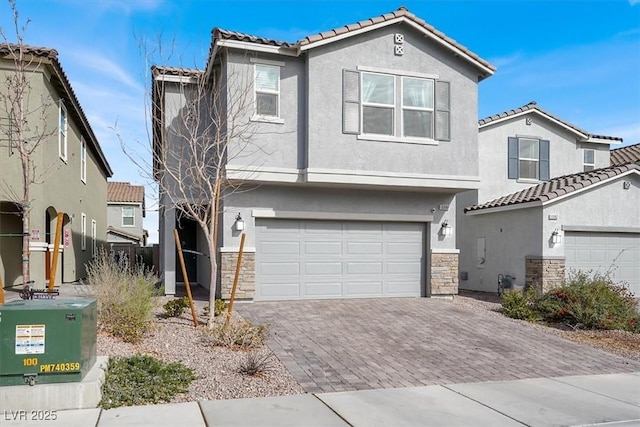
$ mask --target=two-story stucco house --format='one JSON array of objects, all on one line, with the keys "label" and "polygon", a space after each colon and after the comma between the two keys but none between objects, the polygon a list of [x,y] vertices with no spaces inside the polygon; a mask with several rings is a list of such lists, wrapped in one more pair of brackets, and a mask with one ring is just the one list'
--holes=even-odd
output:
[{"label": "two-story stucco house", "polygon": [[610,146],[622,142],[621,138],[591,134],[547,112],[534,103],[479,120],[480,188],[458,195],[458,247],[462,248],[460,259],[460,288],[494,292],[498,290],[498,275],[515,277],[515,285],[532,285],[541,290],[560,284],[572,270],[595,271],[609,274],[615,281],[628,283],[632,291],[640,296],[640,166],[631,161],[610,162]]},{"label": "two-story stucco house", "polygon": [[[60,244],[61,250],[56,273],[55,282],[71,282],[85,277],[85,264],[90,261],[98,246],[106,240],[106,211],[107,179],[113,173],[85,114],[59,61],[57,50],[25,46],[24,51],[29,88],[25,96],[25,106],[30,113],[25,118],[30,133],[26,136],[34,144],[38,135],[43,138],[32,154],[35,168],[32,175],[35,181],[31,186],[30,251],[31,279],[40,287],[49,277],[58,212],[64,212]],[[14,129],[4,102],[0,107],[0,214],[0,277],[5,287],[22,283],[22,216],[14,203],[22,192],[22,170],[19,156],[12,142]],[[15,74],[15,64],[11,56],[19,46],[0,43],[0,80],[5,83],[8,77]],[[0,90],[7,97],[7,86],[3,84]]]},{"label": "two-story stucco house", "polygon": [[[154,105],[188,105],[176,88],[202,72],[213,87],[226,87],[232,76],[247,85],[220,93],[221,109],[237,104],[238,93],[249,94],[247,118],[254,126],[251,138],[229,142],[225,171],[227,180],[245,185],[245,190],[225,196],[219,235],[222,297],[228,297],[241,235],[236,224],[241,219],[247,239],[239,297],[260,300],[453,295],[458,290],[458,257],[455,194],[479,187],[477,112],[478,83],[494,73],[493,66],[402,7],[397,11],[306,37],[292,44],[215,28],[206,71],[156,68],[154,84],[163,85],[162,98],[154,100]],[[173,230],[177,221],[168,198],[161,200],[160,231],[160,255],[166,293],[174,293],[177,279]],[[181,224],[181,240],[196,252],[206,251],[188,225]],[[206,266],[197,257],[190,262],[199,283],[208,287]],[[175,117],[165,111],[154,131],[171,127]]]},{"label": "two-story stucco house", "polygon": [[133,185],[128,182],[113,182],[111,181],[107,183],[107,243],[122,244],[131,244],[139,246],[146,246],[146,232],[143,227],[143,220],[145,216],[145,211],[144,186],[138,185]]}]

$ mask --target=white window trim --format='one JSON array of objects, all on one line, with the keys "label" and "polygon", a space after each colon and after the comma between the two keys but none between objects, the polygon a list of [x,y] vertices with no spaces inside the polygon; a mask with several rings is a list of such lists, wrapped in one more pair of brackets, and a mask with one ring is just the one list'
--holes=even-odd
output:
[{"label": "white window trim", "polygon": [[87,149],[86,142],[83,137],[81,140],[80,163],[80,179],[85,185],[87,181],[86,176],[87,154]]},{"label": "white window trim", "polygon": [[[435,134],[435,85],[436,83],[434,79],[426,78],[419,78],[412,76],[401,76],[400,79],[401,91],[400,96],[401,114],[400,125],[402,138],[405,139],[434,140]],[[407,106],[404,105],[404,82],[406,78],[425,81],[430,80],[432,84],[432,91],[433,95],[432,108]],[[431,112],[432,116],[431,125],[431,132],[432,138],[425,137],[405,136],[404,129],[404,116],[405,110]]]},{"label": "white window trim", "polygon": [[97,223],[94,219],[91,222],[91,228],[92,248],[92,255],[94,258],[97,254]]},{"label": "white window trim", "polygon": [[[121,209],[121,219],[122,227],[135,227],[135,207],[133,206],[122,206]],[[125,219],[125,209],[131,209],[132,211],[132,215],[130,216],[133,219],[133,224],[129,225],[125,225],[124,220]],[[129,216],[126,216],[126,217],[130,217]]]},{"label": "white window trim", "polygon": [[[540,160],[540,138],[518,137],[518,162],[523,161],[534,161],[538,166],[535,168],[536,172],[536,178],[524,177],[521,176],[522,168],[518,164],[518,180],[524,182],[539,182],[540,178],[540,166],[539,168]],[[538,158],[531,158],[522,156],[522,151],[520,145],[522,139],[536,140],[538,147]]]},{"label": "white window trim", "polygon": [[86,218],[87,218],[85,213],[81,213],[81,248],[83,251],[86,250]]},{"label": "white window trim", "polygon": [[[266,61],[254,64],[254,79],[253,83],[254,95],[254,114],[251,118],[252,121],[259,121],[271,123],[284,123],[281,118],[281,79],[280,66],[271,64],[267,64]],[[258,67],[266,67],[273,68],[278,70],[278,77],[277,79],[278,87],[277,91],[265,90],[257,90],[256,80]],[[258,92],[277,96],[277,114],[274,116],[258,114],[257,110],[258,106],[257,97]]]},{"label": "white window trim", "polygon": [[[587,172],[595,169],[595,150],[593,149],[584,149],[583,152],[583,172]],[[593,162],[591,163],[587,163],[585,159],[586,153],[589,152],[589,151],[593,153]],[[589,171],[585,168],[590,167]]]},{"label": "white window trim", "polygon": [[[360,72],[360,91],[361,95],[360,110],[360,123],[361,135],[367,137],[372,137],[397,138],[396,133],[397,128],[396,123],[397,94],[396,87],[396,80],[397,76],[391,74],[376,72]],[[393,104],[389,104],[366,102],[362,98],[362,93],[363,79],[366,74],[373,74],[393,77]],[[390,107],[392,111],[392,127],[391,134],[385,134],[365,133],[364,128],[364,107],[376,107],[389,109]]]},{"label": "white window trim", "polygon": [[[59,157],[65,162],[67,162],[68,146],[68,112],[61,99],[59,102],[58,133],[58,143]],[[64,130],[61,126],[63,114],[64,114]]]}]

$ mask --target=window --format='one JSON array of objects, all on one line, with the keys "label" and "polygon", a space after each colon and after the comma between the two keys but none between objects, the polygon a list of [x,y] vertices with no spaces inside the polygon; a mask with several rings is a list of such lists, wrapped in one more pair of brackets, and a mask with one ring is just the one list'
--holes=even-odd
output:
[{"label": "window", "polygon": [[60,100],[59,109],[59,156],[62,160],[66,162],[67,158],[67,140],[68,126],[67,113],[66,109]]},{"label": "window", "polygon": [[583,171],[586,172],[591,171],[595,169],[595,153],[593,149],[587,149],[583,150]]},{"label": "window", "polygon": [[80,165],[80,177],[82,182],[86,184],[86,158],[87,154],[86,149],[86,143],[83,137],[81,140]]},{"label": "window", "polygon": [[256,116],[278,118],[279,116],[280,77],[280,67],[267,65],[255,64],[255,92]]},{"label": "window", "polygon": [[134,216],[134,207],[122,207],[122,226],[133,226],[135,225]]},{"label": "window", "polygon": [[549,141],[531,137],[508,137],[508,179],[515,179],[543,181],[549,180]]},{"label": "window", "polygon": [[82,250],[86,250],[86,216],[83,212],[81,215],[81,248]]},{"label": "window", "polygon": [[92,255],[94,258],[97,254],[97,224],[95,220],[92,220],[91,225],[91,231],[92,245],[91,252],[92,250]]},{"label": "window", "polygon": [[435,78],[425,77],[421,74],[401,75],[380,72],[343,70],[343,133],[363,135],[363,139],[370,137],[377,140],[381,137],[391,141],[408,142],[416,142],[428,140],[450,140],[450,90],[449,83]]}]

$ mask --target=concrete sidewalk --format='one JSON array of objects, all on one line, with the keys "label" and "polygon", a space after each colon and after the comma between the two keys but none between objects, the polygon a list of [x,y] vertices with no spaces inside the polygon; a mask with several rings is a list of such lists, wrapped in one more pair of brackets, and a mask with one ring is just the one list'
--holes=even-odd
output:
[{"label": "concrete sidewalk", "polygon": [[[596,425],[640,426],[640,372],[631,373],[530,379],[511,381],[457,384],[298,395],[278,397],[197,402],[120,408],[108,410],[92,409],[46,412],[45,408],[41,411],[21,411],[17,408],[1,408],[0,426],[61,426],[74,427],[97,426],[103,427],[118,426],[397,426],[576,426]],[[50,420],[37,420],[48,415]]]}]

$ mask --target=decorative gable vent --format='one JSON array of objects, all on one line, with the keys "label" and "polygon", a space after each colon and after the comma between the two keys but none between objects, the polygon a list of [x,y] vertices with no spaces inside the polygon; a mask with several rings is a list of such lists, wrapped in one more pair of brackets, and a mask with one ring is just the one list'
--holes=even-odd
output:
[{"label": "decorative gable vent", "polygon": [[404,46],[400,45],[395,45],[395,55],[400,56],[402,56],[404,53]]},{"label": "decorative gable vent", "polygon": [[394,36],[394,40],[395,44],[403,44],[404,40],[404,38],[403,34],[396,33]]}]

